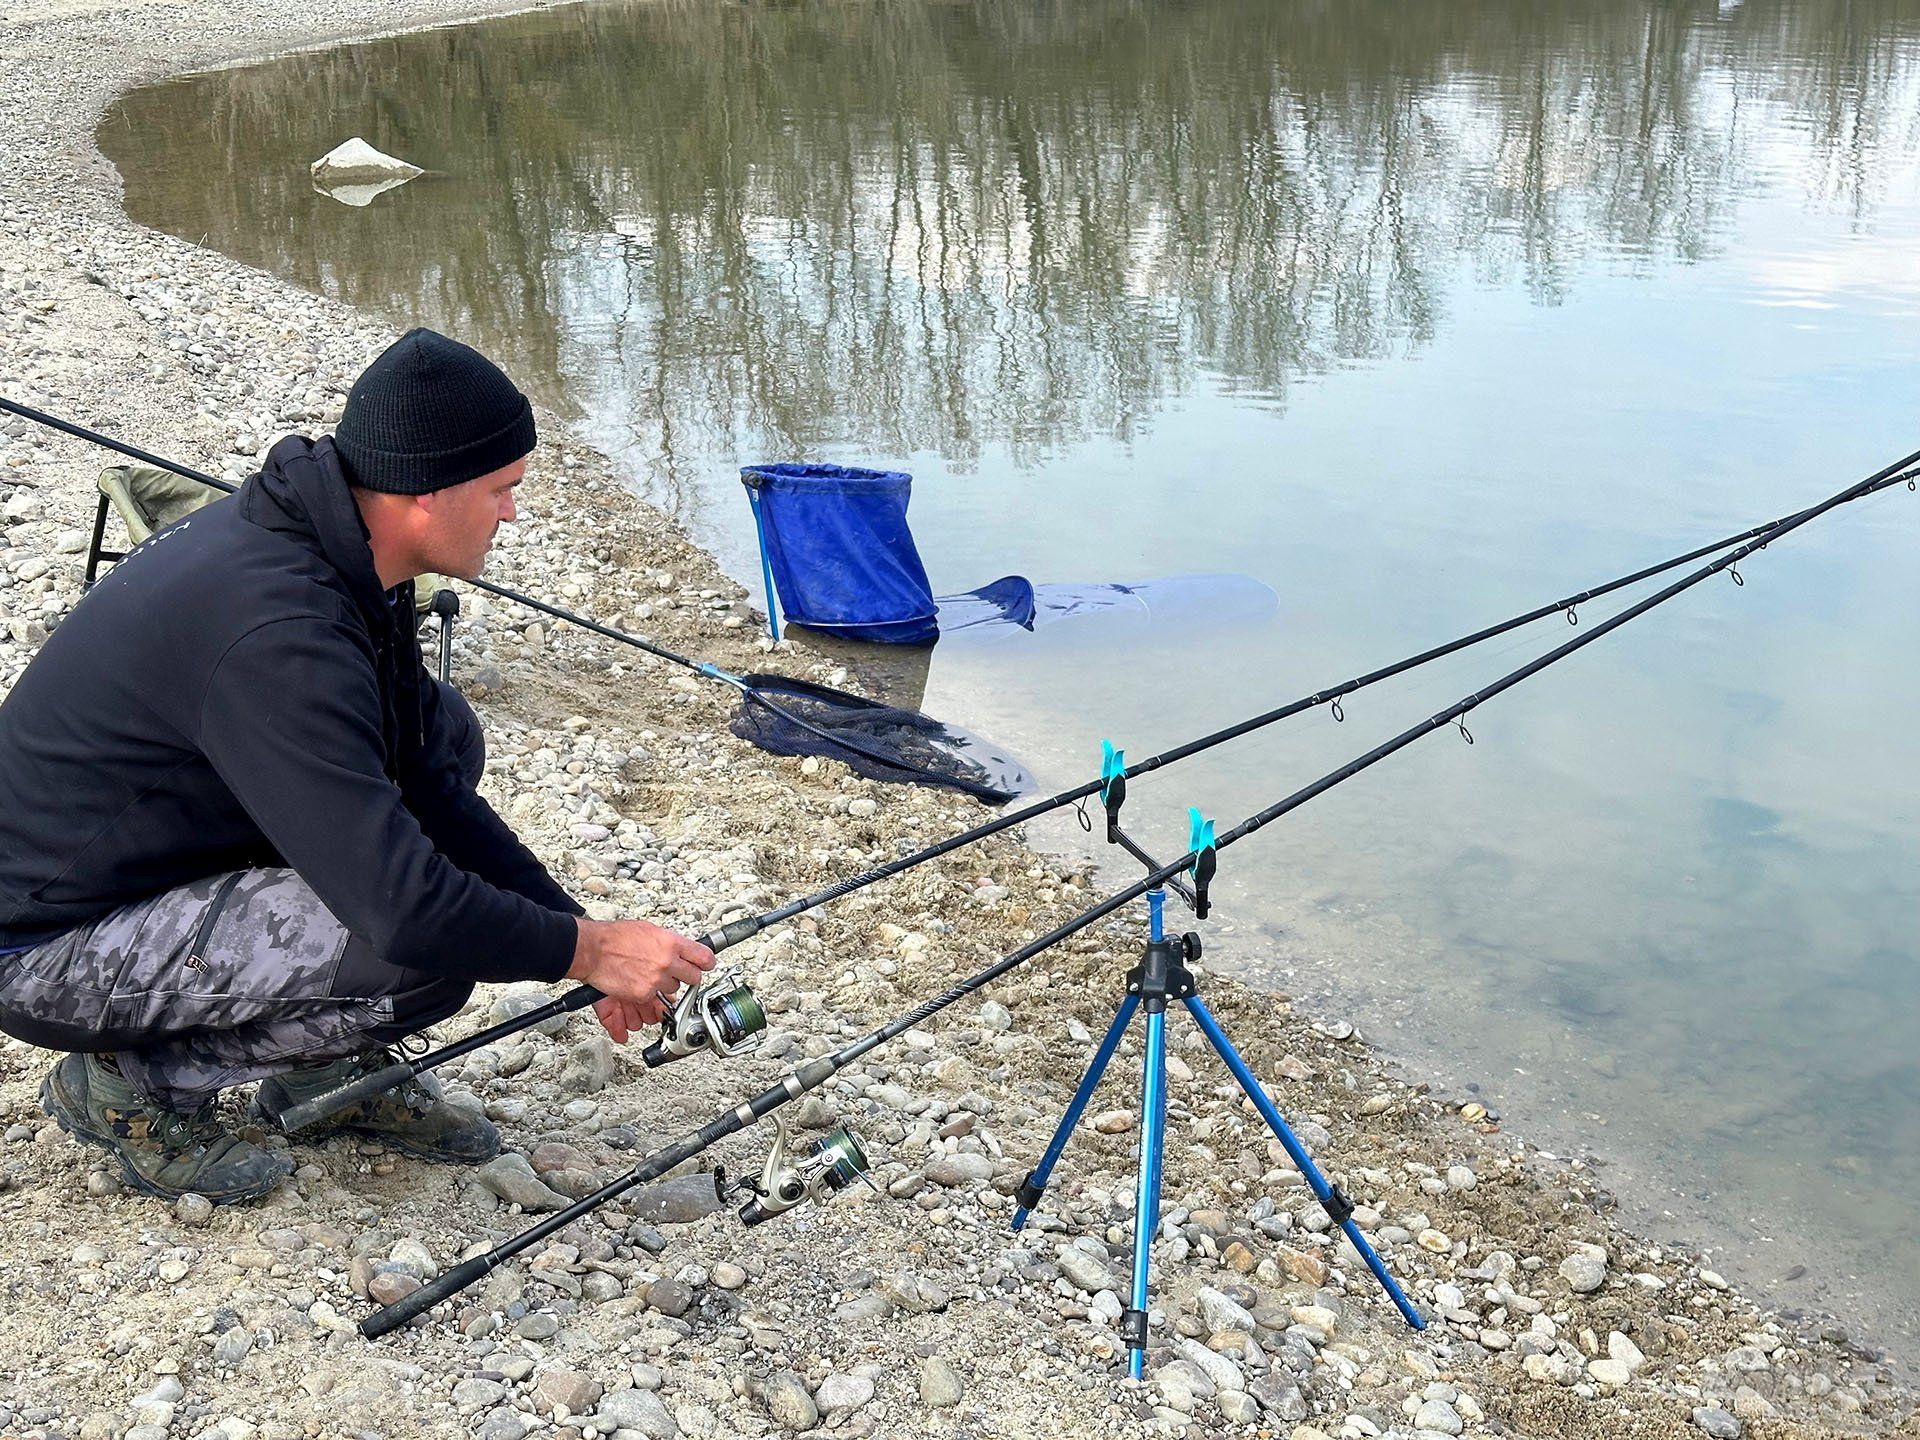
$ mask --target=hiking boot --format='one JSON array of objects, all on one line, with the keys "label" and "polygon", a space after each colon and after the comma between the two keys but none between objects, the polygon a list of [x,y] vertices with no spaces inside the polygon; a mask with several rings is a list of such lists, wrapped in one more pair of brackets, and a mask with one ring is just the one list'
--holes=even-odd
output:
[{"label": "hiking boot", "polygon": [[[477,1109],[448,1100],[435,1077],[423,1073],[364,1101],[345,1106],[297,1133],[309,1139],[342,1129],[373,1136],[406,1153],[434,1162],[479,1164],[493,1158],[502,1148],[498,1130]],[[393,1053],[377,1047],[336,1062],[298,1069],[268,1078],[257,1088],[252,1113],[285,1132],[281,1117],[290,1107],[394,1063]]]},{"label": "hiking boot", "polygon": [[216,1120],[212,1102],[191,1113],[170,1112],[142,1099],[109,1060],[97,1055],[73,1053],[58,1061],[39,1089],[41,1108],[76,1139],[105,1148],[118,1160],[123,1182],[137,1192],[169,1199],[196,1192],[217,1205],[255,1199],[267,1193],[294,1170],[292,1160],[234,1136]]}]

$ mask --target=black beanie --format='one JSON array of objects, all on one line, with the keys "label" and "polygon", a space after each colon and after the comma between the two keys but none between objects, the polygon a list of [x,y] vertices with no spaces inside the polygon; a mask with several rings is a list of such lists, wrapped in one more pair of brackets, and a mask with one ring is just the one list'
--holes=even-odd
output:
[{"label": "black beanie", "polygon": [[535,448],[536,434],[530,403],[498,367],[471,348],[423,327],[411,330],[376,358],[353,384],[333,439],[351,483],[370,490],[409,495],[426,494],[465,482],[507,466]]}]

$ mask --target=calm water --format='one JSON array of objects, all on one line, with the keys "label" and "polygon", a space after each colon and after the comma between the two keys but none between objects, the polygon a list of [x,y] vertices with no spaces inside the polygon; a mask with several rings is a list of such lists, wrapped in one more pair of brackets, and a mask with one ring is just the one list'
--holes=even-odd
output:
[{"label": "calm water", "polygon": [[[923,703],[1019,749],[1049,783],[1083,778],[1107,735],[1138,756],[1647,561],[1800,507],[1920,445],[1920,3],[1302,5],[1277,1],[743,5],[663,0],[534,14],[201,75],[129,96],[101,127],[134,217],[382,314],[450,329],[492,349],[757,587],[740,463],[806,457],[911,469],[917,534],[938,589],[958,590],[1011,571],[1060,582],[1240,571],[1279,592],[1277,614],[1087,624],[934,652]],[[1622,1201],[1653,1231],[1714,1246],[1715,1260],[1785,1306],[1831,1306],[1911,1356],[1920,1283],[1920,1059],[1920,818],[1918,502],[1903,489],[1838,513],[1717,580],[1475,713],[1473,747],[1444,731],[1223,856],[1221,954],[1263,982],[1322,996],[1415,1065],[1478,1093],[1544,1144],[1597,1150]],[[1560,620],[1409,678],[1137,785],[1131,818],[1160,847],[1183,849],[1186,804],[1233,821],[1567,636]],[[432,172],[356,210],[311,190],[307,163],[353,133]]]}]

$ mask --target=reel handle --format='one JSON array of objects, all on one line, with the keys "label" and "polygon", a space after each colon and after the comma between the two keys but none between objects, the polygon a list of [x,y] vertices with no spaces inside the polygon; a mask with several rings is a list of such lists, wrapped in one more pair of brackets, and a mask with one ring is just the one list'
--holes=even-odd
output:
[{"label": "reel handle", "polygon": [[287,1131],[296,1131],[321,1120],[335,1111],[363,1101],[410,1080],[416,1073],[412,1062],[400,1061],[292,1106],[280,1118],[280,1126]]},{"label": "reel handle", "polygon": [[434,1280],[369,1316],[359,1323],[358,1330],[367,1339],[378,1338],[405,1324],[485,1276],[491,1268],[484,1257],[476,1257],[451,1268]]}]

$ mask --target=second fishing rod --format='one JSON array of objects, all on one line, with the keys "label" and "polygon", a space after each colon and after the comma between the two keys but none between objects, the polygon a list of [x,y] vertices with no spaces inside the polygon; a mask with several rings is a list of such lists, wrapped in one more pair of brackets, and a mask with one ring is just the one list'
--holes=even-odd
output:
[{"label": "second fishing rod", "polygon": [[[1114,819],[1129,779],[1150,773],[1325,704],[1339,719],[1341,699],[1557,614],[1577,623],[1577,607],[1738,545],[1771,535],[1815,513],[1815,507],[1764,523],[1530,609],[1171,748],[1132,765],[1117,764],[1120,755],[1109,747],[1108,763],[1099,777],[1031,802],[910,853],[841,880],[759,914],[731,921],[699,937],[716,955],[786,920],[1097,794],[1108,804],[1108,840],[1124,847],[1151,870],[1147,857],[1128,843]],[[582,985],[520,1015],[421,1056],[401,1060],[299,1106],[289,1119],[296,1124],[317,1120],[338,1106],[354,1103],[544,1021],[585,1008],[602,997],[594,988]],[[677,1025],[670,1023],[665,1047],[649,1048],[649,1064],[691,1053],[702,1038],[722,1035],[720,1025],[699,1026],[699,1013],[710,1001],[691,1006],[683,999]],[[1864,482],[1855,500],[1902,483],[1913,486],[1917,453]],[[575,617],[560,608],[532,602],[558,618],[576,620],[611,638],[625,639],[623,632]],[[729,997],[747,995],[736,977],[728,976],[721,988]],[[1174,885],[1191,905],[1191,894],[1176,880]]]},{"label": "second fishing rod", "polygon": [[[958,984],[828,1055],[801,1064],[773,1086],[642,1160],[625,1175],[481,1255],[455,1266],[433,1281],[361,1322],[361,1332],[371,1338],[386,1334],[485,1276],[494,1268],[568,1224],[640,1184],[660,1176],[821,1085],[856,1060],[1041,953],[1202,863],[1203,852],[1192,848]],[[1456,724],[1469,741],[1463,720],[1472,710],[1708,579],[1730,572],[1738,582],[1737,563],[1781,537],[1841,505],[1883,489],[1920,460],[1919,452],[1766,529],[1737,548],[1471,693],[1246,819],[1208,843],[1206,849],[1218,853],[1433,732]]]}]

